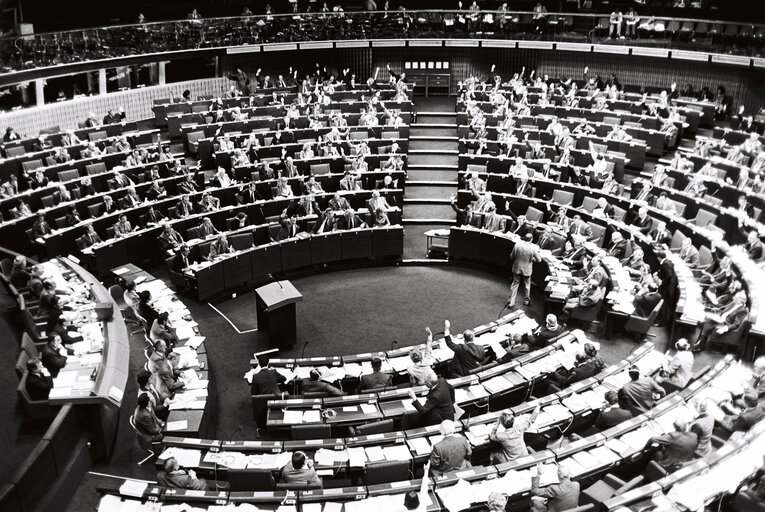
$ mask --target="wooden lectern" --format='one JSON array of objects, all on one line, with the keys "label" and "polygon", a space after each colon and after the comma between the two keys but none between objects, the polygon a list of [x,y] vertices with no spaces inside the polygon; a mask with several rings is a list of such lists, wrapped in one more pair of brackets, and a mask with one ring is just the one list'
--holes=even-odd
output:
[{"label": "wooden lectern", "polygon": [[285,280],[273,282],[256,289],[256,302],[258,330],[268,334],[270,346],[281,348],[288,348],[296,344],[296,303],[302,300],[302,296],[290,282]]}]

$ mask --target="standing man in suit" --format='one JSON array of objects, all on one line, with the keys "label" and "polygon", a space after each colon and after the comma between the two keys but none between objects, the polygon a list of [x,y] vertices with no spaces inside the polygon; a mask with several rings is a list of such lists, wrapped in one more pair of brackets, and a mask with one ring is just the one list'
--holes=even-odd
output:
[{"label": "standing man in suit", "polygon": [[410,387],[409,392],[409,396],[413,402],[413,405],[419,413],[424,426],[439,424],[444,420],[454,420],[454,405],[455,397],[453,388],[444,378],[436,376],[436,373],[429,373],[425,379],[425,384],[429,389],[426,401],[424,405],[420,404],[414,391]]},{"label": "standing man in suit", "polygon": [[463,332],[464,344],[454,343],[450,334],[450,323],[447,319],[444,323],[444,332],[445,342],[449,349],[453,351],[454,355],[451,360],[449,366],[450,375],[452,378],[467,375],[472,370],[479,367],[482,363],[484,358],[484,351],[482,347],[474,344],[474,334],[472,330],[467,330]]},{"label": "standing man in suit", "polygon": [[677,300],[677,276],[674,270],[674,267],[667,257],[666,251],[661,250],[655,252],[659,264],[659,268],[657,272],[657,276],[660,281],[659,293],[665,302],[663,324],[668,326],[671,322]]},{"label": "standing man in suit", "polygon": [[286,378],[281,374],[269,366],[270,362],[270,357],[266,354],[257,355],[258,365],[257,373],[252,377],[251,386],[251,395],[260,395],[269,394],[278,395],[281,391],[278,385],[286,383]]},{"label": "standing man in suit", "polygon": [[524,292],[524,305],[528,306],[530,303],[530,288],[533,263],[541,261],[538,249],[535,245],[531,244],[531,233],[527,233],[524,241],[517,242],[510,255],[512,262],[512,270],[513,276],[508,303],[511,308],[515,306],[518,289],[522,283]]}]

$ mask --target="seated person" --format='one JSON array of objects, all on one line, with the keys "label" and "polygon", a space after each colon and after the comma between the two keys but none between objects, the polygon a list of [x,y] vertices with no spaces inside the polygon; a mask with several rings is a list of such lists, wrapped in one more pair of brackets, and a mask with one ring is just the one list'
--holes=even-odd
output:
[{"label": "seated person", "polygon": [[712,315],[708,314],[702,325],[700,334],[692,348],[692,352],[699,352],[704,350],[710,338],[721,336],[728,332],[737,330],[749,317],[749,313],[746,303],[747,299],[746,294],[743,290],[739,290],[734,296],[731,302],[719,315],[715,314]]},{"label": "seated person", "polygon": [[297,217],[294,210],[288,214],[288,208],[280,215],[279,223],[280,221],[281,228],[276,238],[280,241],[297,236],[298,233],[304,232],[304,229],[299,225]]},{"label": "seated person", "polygon": [[126,236],[130,234],[133,230],[131,223],[128,220],[126,215],[122,214],[119,218],[118,222],[114,225],[115,237],[118,238]]},{"label": "seated person", "polygon": [[[532,506],[531,510],[535,512],[546,510],[552,511],[560,511],[572,509],[577,507],[580,493],[580,484],[571,480],[571,474],[569,468],[562,466],[558,467],[557,472],[559,483],[550,485],[543,488],[540,485],[540,478],[539,474],[543,463],[537,463],[537,476],[532,477],[532,486],[531,490],[532,498]],[[546,506],[539,503],[542,498],[547,500]]]},{"label": "seated person", "polygon": [[545,318],[545,325],[536,329],[531,333],[525,335],[525,341],[532,347],[543,348],[550,344],[551,340],[552,340],[564,332],[564,326],[559,323],[557,317],[553,314],[548,314]]},{"label": "seated person", "polygon": [[529,353],[531,349],[528,343],[523,341],[528,334],[514,333],[509,340],[509,345],[504,355],[503,355],[497,360],[499,364],[507,363],[524,354]]},{"label": "seated person", "polygon": [[192,490],[207,490],[208,485],[206,480],[197,478],[196,474],[193,470],[189,470],[182,468],[174,457],[170,457],[163,463],[163,472],[157,474],[157,483],[162,486],[173,488]]},{"label": "seated person", "polygon": [[451,471],[460,470],[472,467],[469,459],[472,454],[472,447],[465,437],[455,433],[455,422],[447,419],[442,421],[439,427],[440,433],[443,437],[440,441],[433,445],[429,460],[431,465],[430,469],[433,475],[440,476]]},{"label": "seated person", "polygon": [[234,248],[230,245],[226,235],[222,232],[210,246],[209,251],[207,258],[208,261],[214,261],[218,256],[235,252],[234,251]]},{"label": "seated person", "polygon": [[47,374],[39,358],[31,358],[27,363],[26,391],[32,401],[47,400],[50,392],[53,386],[53,380],[51,376]]},{"label": "seated person", "polygon": [[144,290],[138,293],[138,299],[137,312],[140,317],[143,318],[148,326],[152,326],[159,314],[151,304],[152,297],[150,290]]},{"label": "seated person", "polygon": [[173,345],[179,341],[174,329],[169,322],[169,314],[166,312],[161,312],[152,325],[150,331],[150,338],[153,340],[165,340],[169,345]]},{"label": "seated person", "polygon": [[327,233],[337,230],[337,225],[335,215],[331,208],[328,208],[322,212],[319,218],[314,225],[312,229],[312,234],[318,234]]},{"label": "seated person", "polygon": [[291,460],[282,468],[279,483],[292,484],[304,484],[307,486],[321,486],[321,480],[317,474],[313,466],[313,461],[307,458],[306,454],[301,451],[297,451],[292,454]]},{"label": "seated person", "polygon": [[378,357],[374,357],[371,361],[372,373],[363,375],[360,378],[360,382],[355,393],[359,394],[367,390],[385,388],[392,385],[392,375],[381,371],[382,365],[382,359]]},{"label": "seated person", "polygon": [[49,338],[48,343],[44,346],[40,352],[40,357],[43,364],[53,378],[56,378],[60,371],[66,366],[67,356],[74,352],[69,351],[63,346],[61,338],[58,334],[52,334]]},{"label": "seated person", "polygon": [[23,255],[20,255],[15,257],[12,265],[11,272],[9,277],[11,284],[18,288],[22,288],[28,286],[31,276],[31,270],[30,266]]},{"label": "seated person", "polygon": [[164,224],[163,231],[158,238],[161,248],[166,251],[171,251],[176,249],[184,243],[184,241],[180,234],[169,224]]},{"label": "seated person", "polygon": [[200,237],[205,238],[211,236],[217,235],[218,231],[212,223],[211,219],[209,217],[205,217],[201,225],[199,226],[198,231]]},{"label": "seated person", "polygon": [[426,376],[433,372],[431,365],[433,364],[432,349],[432,333],[429,327],[425,327],[428,334],[428,338],[425,349],[412,349],[409,354],[412,364],[407,367],[407,372],[411,386],[424,385]]},{"label": "seated person", "polygon": [[490,440],[500,445],[498,450],[492,453],[492,464],[512,461],[529,454],[524,437],[525,433],[538,417],[541,408],[538,403],[530,415],[526,415],[516,418],[514,414],[511,410],[503,411],[495,423],[489,436]]},{"label": "seated person", "polygon": [[662,367],[661,375],[655,380],[670,392],[676,389],[681,389],[685,387],[692,377],[694,358],[693,354],[690,350],[690,345],[686,339],[682,338],[676,342],[675,346],[677,351],[670,361]]},{"label": "seated person", "polygon": [[357,216],[352,208],[349,208],[343,211],[343,215],[337,220],[337,228],[343,230],[348,230],[358,228],[366,228],[367,224],[361,218]]},{"label": "seated person", "polygon": [[317,215],[321,212],[320,208],[314,197],[311,193],[300,198],[297,204],[298,214],[301,216]]},{"label": "seated person", "polygon": [[159,420],[155,413],[148,393],[143,392],[138,395],[137,404],[133,417],[137,436],[147,443],[161,442],[163,438],[163,430],[165,423]]},{"label": "seated person", "polygon": [[390,226],[390,221],[387,215],[384,210],[379,208],[375,210],[375,213],[372,219],[372,227],[385,227]]},{"label": "seated person", "polygon": [[647,443],[658,445],[659,449],[654,456],[654,460],[669,472],[673,472],[692,460],[698,444],[698,438],[696,433],[689,432],[687,423],[683,420],[678,418],[674,422],[675,431],[659,436],[651,438]]},{"label": "seated person", "polygon": [[172,271],[181,273],[189,266],[191,262],[189,258],[189,248],[186,244],[182,244],[179,248],[175,255],[171,258],[170,266]]},{"label": "seated person", "polygon": [[600,412],[595,422],[595,427],[600,430],[606,430],[632,418],[633,416],[631,412],[620,407],[618,401],[618,394],[614,391],[611,390],[606,392],[604,397],[605,399],[606,405]]},{"label": "seated person", "polygon": [[202,197],[198,205],[198,211],[205,213],[216,211],[220,209],[220,199],[212,195],[207,192],[202,194]]},{"label": "seated person", "polygon": [[585,343],[584,352],[577,353],[575,357],[575,367],[570,370],[561,369],[550,375],[550,384],[555,386],[560,390],[576,382],[592,377],[604,369],[606,365],[602,358],[598,355],[596,347],[589,343]]},{"label": "seated person", "polygon": [[596,280],[590,280],[585,283],[583,287],[577,290],[573,287],[571,294],[567,300],[563,307],[564,314],[569,315],[572,311],[578,307],[587,308],[593,307],[601,301],[603,297],[602,289],[601,288]]},{"label": "seated person", "polygon": [[339,389],[321,380],[321,373],[316,369],[312,369],[309,374],[309,378],[305,379],[302,379],[301,384],[302,393],[321,393],[330,396],[340,396],[344,393]]},{"label": "seated person", "polygon": [[745,432],[765,417],[765,406],[760,401],[756,392],[752,391],[747,391],[743,397],[743,409],[737,412],[728,402],[721,402],[720,408],[727,413],[720,422],[723,428],[729,431],[734,432],[738,431]]},{"label": "seated person", "polygon": [[78,225],[81,221],[81,218],[75,206],[68,207],[67,213],[64,218],[64,227],[70,227]]}]

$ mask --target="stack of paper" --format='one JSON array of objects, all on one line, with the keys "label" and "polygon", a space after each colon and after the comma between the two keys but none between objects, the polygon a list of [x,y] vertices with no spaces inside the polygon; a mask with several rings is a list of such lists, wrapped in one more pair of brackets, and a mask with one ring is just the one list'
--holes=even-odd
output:
[{"label": "stack of paper", "polygon": [[194,449],[188,449],[176,447],[169,447],[162,452],[158,458],[158,460],[163,461],[173,457],[182,467],[191,468],[199,467],[201,459],[201,451]]},{"label": "stack of paper", "polygon": [[470,483],[464,480],[458,480],[457,484],[450,487],[437,489],[436,492],[446,508],[451,512],[458,512],[465,509],[470,508],[472,501],[472,489]]}]

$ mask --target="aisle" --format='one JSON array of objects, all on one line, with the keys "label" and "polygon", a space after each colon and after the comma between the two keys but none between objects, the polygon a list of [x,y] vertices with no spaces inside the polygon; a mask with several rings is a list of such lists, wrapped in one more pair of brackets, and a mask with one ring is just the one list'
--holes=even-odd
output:
[{"label": "aisle", "polygon": [[454,97],[420,97],[413,100],[418,121],[411,126],[406,190],[404,197],[403,220],[405,231],[404,259],[420,259],[426,257],[426,240],[423,233],[431,229],[453,225],[456,216],[449,205],[451,196],[457,194],[458,142]]}]

